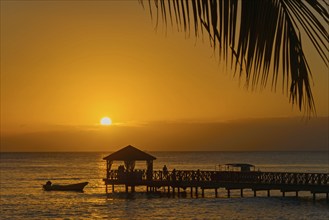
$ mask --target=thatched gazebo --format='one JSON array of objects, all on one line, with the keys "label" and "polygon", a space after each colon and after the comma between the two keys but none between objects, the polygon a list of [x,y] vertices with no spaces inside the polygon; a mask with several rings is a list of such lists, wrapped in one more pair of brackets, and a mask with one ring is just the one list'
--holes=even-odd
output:
[{"label": "thatched gazebo", "polygon": [[103,158],[103,159],[107,161],[107,180],[110,176],[111,168],[113,161],[123,161],[125,166],[125,171],[128,172],[134,172],[135,164],[136,161],[146,161],[147,168],[146,172],[147,176],[147,179],[150,180],[152,179],[153,169],[153,162],[156,158],[155,157],[140,150],[130,145],[128,146],[123,148]]}]

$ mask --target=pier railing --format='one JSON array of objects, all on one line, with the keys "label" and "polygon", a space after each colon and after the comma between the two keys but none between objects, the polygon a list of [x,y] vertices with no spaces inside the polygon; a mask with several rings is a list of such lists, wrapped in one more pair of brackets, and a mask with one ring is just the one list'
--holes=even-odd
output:
[{"label": "pier railing", "polygon": [[[254,171],[248,172],[226,171],[217,171],[183,170],[177,170],[173,171],[169,171],[165,172],[161,171],[153,171],[153,173],[151,181],[158,182],[160,181],[165,182],[193,182],[236,183],[269,184],[292,185],[314,185],[329,186],[329,174],[323,173],[305,173],[283,172],[266,172]],[[136,170],[133,172],[118,172],[118,169],[109,171],[107,180],[122,182],[139,182],[150,181],[147,177],[147,173],[146,170]]]},{"label": "pier railing", "polygon": [[261,175],[259,175],[259,182],[263,183],[274,184],[286,184],[305,185],[329,185],[329,176],[328,174],[320,173],[293,173],[273,172],[261,172]]}]

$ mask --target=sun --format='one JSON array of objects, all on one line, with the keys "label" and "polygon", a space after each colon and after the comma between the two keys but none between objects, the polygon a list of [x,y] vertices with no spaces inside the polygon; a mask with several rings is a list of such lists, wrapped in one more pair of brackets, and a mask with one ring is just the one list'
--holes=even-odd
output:
[{"label": "sun", "polygon": [[112,120],[108,117],[104,117],[100,120],[100,124],[106,126],[108,126],[112,124]]}]

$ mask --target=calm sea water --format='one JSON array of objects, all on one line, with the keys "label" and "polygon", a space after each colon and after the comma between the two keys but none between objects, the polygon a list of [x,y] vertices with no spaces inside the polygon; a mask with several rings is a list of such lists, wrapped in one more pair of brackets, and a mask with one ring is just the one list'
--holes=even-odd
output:
[{"label": "calm sea water", "polygon": [[[1,153],[0,168],[0,194],[1,200],[0,219],[7,219],[280,219],[329,219],[329,206],[324,197],[319,197],[314,203],[310,193],[300,193],[300,197],[296,198],[293,194],[287,193],[287,197],[283,198],[280,192],[272,191],[271,197],[267,197],[265,193],[258,192],[258,197],[254,198],[252,193],[246,190],[244,199],[239,197],[239,191],[233,193],[232,198],[227,198],[225,190],[219,190],[219,198],[214,198],[213,190],[206,191],[205,198],[191,198],[188,192],[186,197],[177,195],[169,197],[164,195],[143,193],[144,188],[137,188],[137,193],[129,195],[119,192],[106,196],[105,189],[102,179],[105,175],[105,161],[101,159],[109,153]],[[161,169],[165,163],[169,169],[190,169],[213,170],[217,169],[216,165],[221,164],[238,162],[255,164],[260,170],[267,171],[329,172],[329,161],[328,152],[149,152],[158,159],[154,163],[154,169]],[[50,179],[54,183],[70,183],[84,181],[89,181],[84,193],[68,192],[44,192],[40,186]],[[146,164],[141,162],[136,164],[136,168],[145,168]],[[113,164],[114,168],[121,164]],[[116,187],[116,191],[124,190]]]}]

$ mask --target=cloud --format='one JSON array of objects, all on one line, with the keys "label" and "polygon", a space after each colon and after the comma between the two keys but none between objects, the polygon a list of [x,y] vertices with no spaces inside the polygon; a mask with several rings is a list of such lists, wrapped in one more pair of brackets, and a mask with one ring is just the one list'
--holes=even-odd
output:
[{"label": "cloud", "polygon": [[129,144],[134,145],[144,150],[155,151],[170,151],[174,150],[191,151],[265,151],[269,150],[274,151],[280,151],[284,150],[299,151],[315,150],[328,151],[328,140],[329,126],[328,117],[320,117],[306,121],[299,118],[287,118],[255,119],[241,120],[222,122],[156,122],[145,124],[138,126],[112,126],[108,127],[90,126],[56,126],[56,128],[41,132],[14,134],[2,134],[1,141],[1,151],[113,151]]}]

